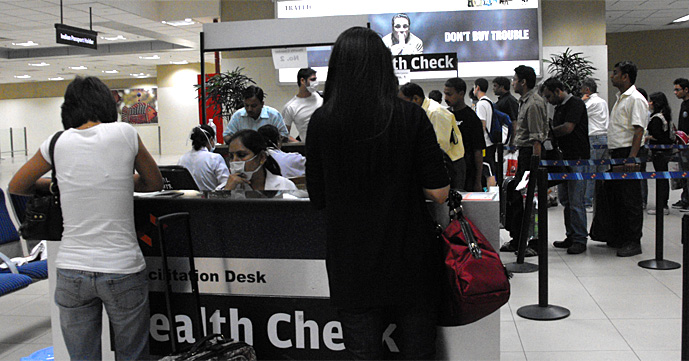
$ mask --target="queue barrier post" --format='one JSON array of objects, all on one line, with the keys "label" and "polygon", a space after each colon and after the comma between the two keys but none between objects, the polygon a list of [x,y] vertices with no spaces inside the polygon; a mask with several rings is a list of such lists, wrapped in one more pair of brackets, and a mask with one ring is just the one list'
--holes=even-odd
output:
[{"label": "queue barrier post", "polygon": [[533,210],[533,201],[536,184],[533,177],[536,173],[541,158],[537,155],[532,155],[530,162],[530,180],[528,183],[526,197],[518,242],[517,261],[512,263],[505,264],[505,268],[509,271],[515,273],[531,273],[536,271],[540,268],[538,265],[530,263],[524,261],[526,248],[528,240],[529,227],[531,227],[531,218]]},{"label": "queue barrier post", "polygon": [[[684,266],[682,274],[682,312],[681,331],[682,329],[681,338],[681,360],[685,361],[689,361],[689,322],[687,322],[687,317],[689,317],[689,297],[686,297],[689,291],[689,268]],[[681,240],[683,248],[683,262],[685,265],[689,264],[689,247],[687,246],[689,243],[689,215],[685,214],[682,218],[681,227]]]},{"label": "queue barrier post", "polygon": [[666,270],[676,269],[682,267],[679,263],[663,259],[664,247],[664,211],[660,197],[660,192],[657,191],[659,183],[662,179],[656,179],[656,209],[655,226],[656,230],[655,234],[656,238],[655,253],[655,258],[638,262],[638,266],[649,269]]},{"label": "queue barrier post", "polygon": [[[549,320],[556,320],[565,318],[570,315],[570,311],[566,308],[559,306],[548,304],[548,237],[547,207],[540,205],[539,210],[538,230],[539,228],[539,247],[538,253],[539,261],[539,299],[538,304],[524,306],[517,309],[517,314],[522,317],[527,319],[544,321]],[[546,167],[539,167],[537,177],[539,193],[539,204],[547,205],[548,174]]]}]

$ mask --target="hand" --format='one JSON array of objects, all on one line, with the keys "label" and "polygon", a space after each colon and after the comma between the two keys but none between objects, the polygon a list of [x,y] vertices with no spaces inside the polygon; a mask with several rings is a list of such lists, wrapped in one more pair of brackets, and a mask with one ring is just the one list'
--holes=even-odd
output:
[{"label": "hand", "polygon": [[251,184],[249,180],[245,179],[243,174],[231,174],[228,179],[226,184],[224,188],[224,190],[235,190],[238,186],[242,184],[246,184],[250,185]]},{"label": "hand", "polygon": [[589,94],[585,94],[582,96],[582,100],[586,101],[587,100],[591,97],[590,96]]}]

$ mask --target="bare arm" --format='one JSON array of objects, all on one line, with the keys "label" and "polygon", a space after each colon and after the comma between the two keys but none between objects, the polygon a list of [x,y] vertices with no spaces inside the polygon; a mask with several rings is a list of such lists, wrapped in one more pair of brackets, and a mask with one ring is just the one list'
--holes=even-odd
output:
[{"label": "bare arm", "polygon": [[561,137],[571,133],[574,129],[575,127],[575,123],[570,122],[566,122],[554,128],[553,129],[553,133],[555,137]]},{"label": "bare arm", "polygon": [[536,155],[541,156],[541,149],[542,147],[540,142],[538,141],[534,141],[532,148],[532,154]]},{"label": "bare arm", "polygon": [[40,151],[36,151],[38,152],[18,170],[10,181],[8,188],[8,191],[13,194],[26,195],[32,195],[36,189],[47,191],[49,187],[51,180],[47,178],[41,179],[40,177],[51,170],[51,166],[42,155]]},{"label": "bare arm", "polygon": [[447,199],[449,193],[450,185],[444,186],[446,187],[435,189],[428,189],[424,188],[423,190],[426,198],[440,204],[444,203]]},{"label": "bare arm", "polygon": [[135,158],[135,169],[138,174],[134,174],[133,178],[134,180],[134,190],[137,192],[148,192],[161,190],[163,186],[163,182],[161,174],[155,161],[144,145],[140,138],[137,135],[138,141],[138,152]]},{"label": "bare arm", "polygon": [[630,149],[629,157],[636,157],[640,148],[642,139],[643,137],[644,131],[643,127],[634,125],[634,133],[633,137],[631,151]]}]

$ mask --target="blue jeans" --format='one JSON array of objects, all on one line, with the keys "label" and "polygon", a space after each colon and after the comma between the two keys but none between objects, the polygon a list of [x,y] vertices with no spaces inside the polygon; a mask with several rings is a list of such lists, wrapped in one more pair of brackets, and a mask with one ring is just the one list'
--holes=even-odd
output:
[{"label": "blue jeans", "polygon": [[66,346],[72,360],[102,360],[101,347],[102,311],[104,305],[113,331],[117,360],[141,360],[148,359],[148,343],[150,322],[148,296],[148,284],[144,271],[132,274],[121,274],[99,273],[67,269],[57,269],[57,278],[55,294],[55,301],[59,309],[61,328]]},{"label": "blue jeans", "polygon": [[[590,148],[590,159],[603,159],[606,153],[606,149],[594,149],[593,146],[596,145],[607,145],[607,135],[597,135],[593,136],[589,136]],[[594,191],[594,180],[585,181],[586,186],[585,197],[585,206],[589,207],[593,205]],[[586,167],[586,172],[604,172],[608,169],[606,165],[593,165]]]},{"label": "blue jeans", "polygon": [[[582,181],[567,181],[558,185],[558,196],[564,208],[564,221],[566,229],[566,237],[574,242],[586,244],[587,240],[587,226],[586,213],[584,203],[584,199],[586,188],[586,182]],[[572,167],[573,172],[581,172],[583,167]]]},{"label": "blue jeans", "polygon": [[437,315],[434,307],[430,306],[424,307],[387,306],[381,307],[346,309],[338,309],[338,317],[342,326],[345,347],[354,360],[381,360],[386,359],[392,355],[386,353],[382,340],[387,327],[392,323],[397,326],[391,334],[395,337],[394,345],[398,347],[400,355],[394,359],[419,360],[435,360],[436,346],[436,325]]}]

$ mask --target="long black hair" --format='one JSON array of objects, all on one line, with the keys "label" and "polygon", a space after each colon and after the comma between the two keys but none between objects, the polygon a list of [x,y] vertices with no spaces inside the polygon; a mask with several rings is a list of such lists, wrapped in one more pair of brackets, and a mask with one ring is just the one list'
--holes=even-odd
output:
[{"label": "long black hair", "polygon": [[657,113],[661,113],[668,123],[671,122],[672,117],[671,116],[671,109],[669,104],[667,98],[664,93],[660,92],[655,92],[650,95],[650,99],[653,103],[653,108],[652,115]]},{"label": "long black hair", "polygon": [[370,180],[391,172],[398,161],[395,144],[404,136],[398,133],[405,129],[394,124],[408,118],[404,112],[414,108],[398,98],[398,80],[394,73],[391,52],[384,44],[380,36],[372,30],[361,27],[354,27],[345,31],[338,37],[331,54],[324,96],[324,105],[317,111],[328,141],[329,153],[334,149],[347,152],[348,156],[337,159],[338,167],[348,170],[339,175],[340,181],[363,189],[370,187]]},{"label": "long black hair", "polygon": [[397,95],[398,80],[394,73],[391,51],[384,45],[380,36],[370,29],[361,27],[353,27],[343,32],[337,39],[330,57],[328,73],[324,94],[324,108],[327,114],[346,120],[350,123],[342,133],[345,140],[352,141],[370,138],[387,127],[392,109]]},{"label": "long black hair", "polygon": [[239,139],[246,148],[250,150],[256,155],[262,152],[266,155],[266,160],[264,164],[265,169],[276,175],[281,175],[281,171],[278,164],[270,155],[267,149],[267,144],[264,138],[257,131],[249,129],[245,129],[239,131],[231,136],[228,142],[230,145],[235,139]]},{"label": "long black hair", "polygon": [[202,148],[208,146],[210,141],[212,146],[215,142],[215,133],[213,129],[209,125],[203,124],[193,128],[190,137],[192,141],[192,145],[194,149],[198,151]]}]

